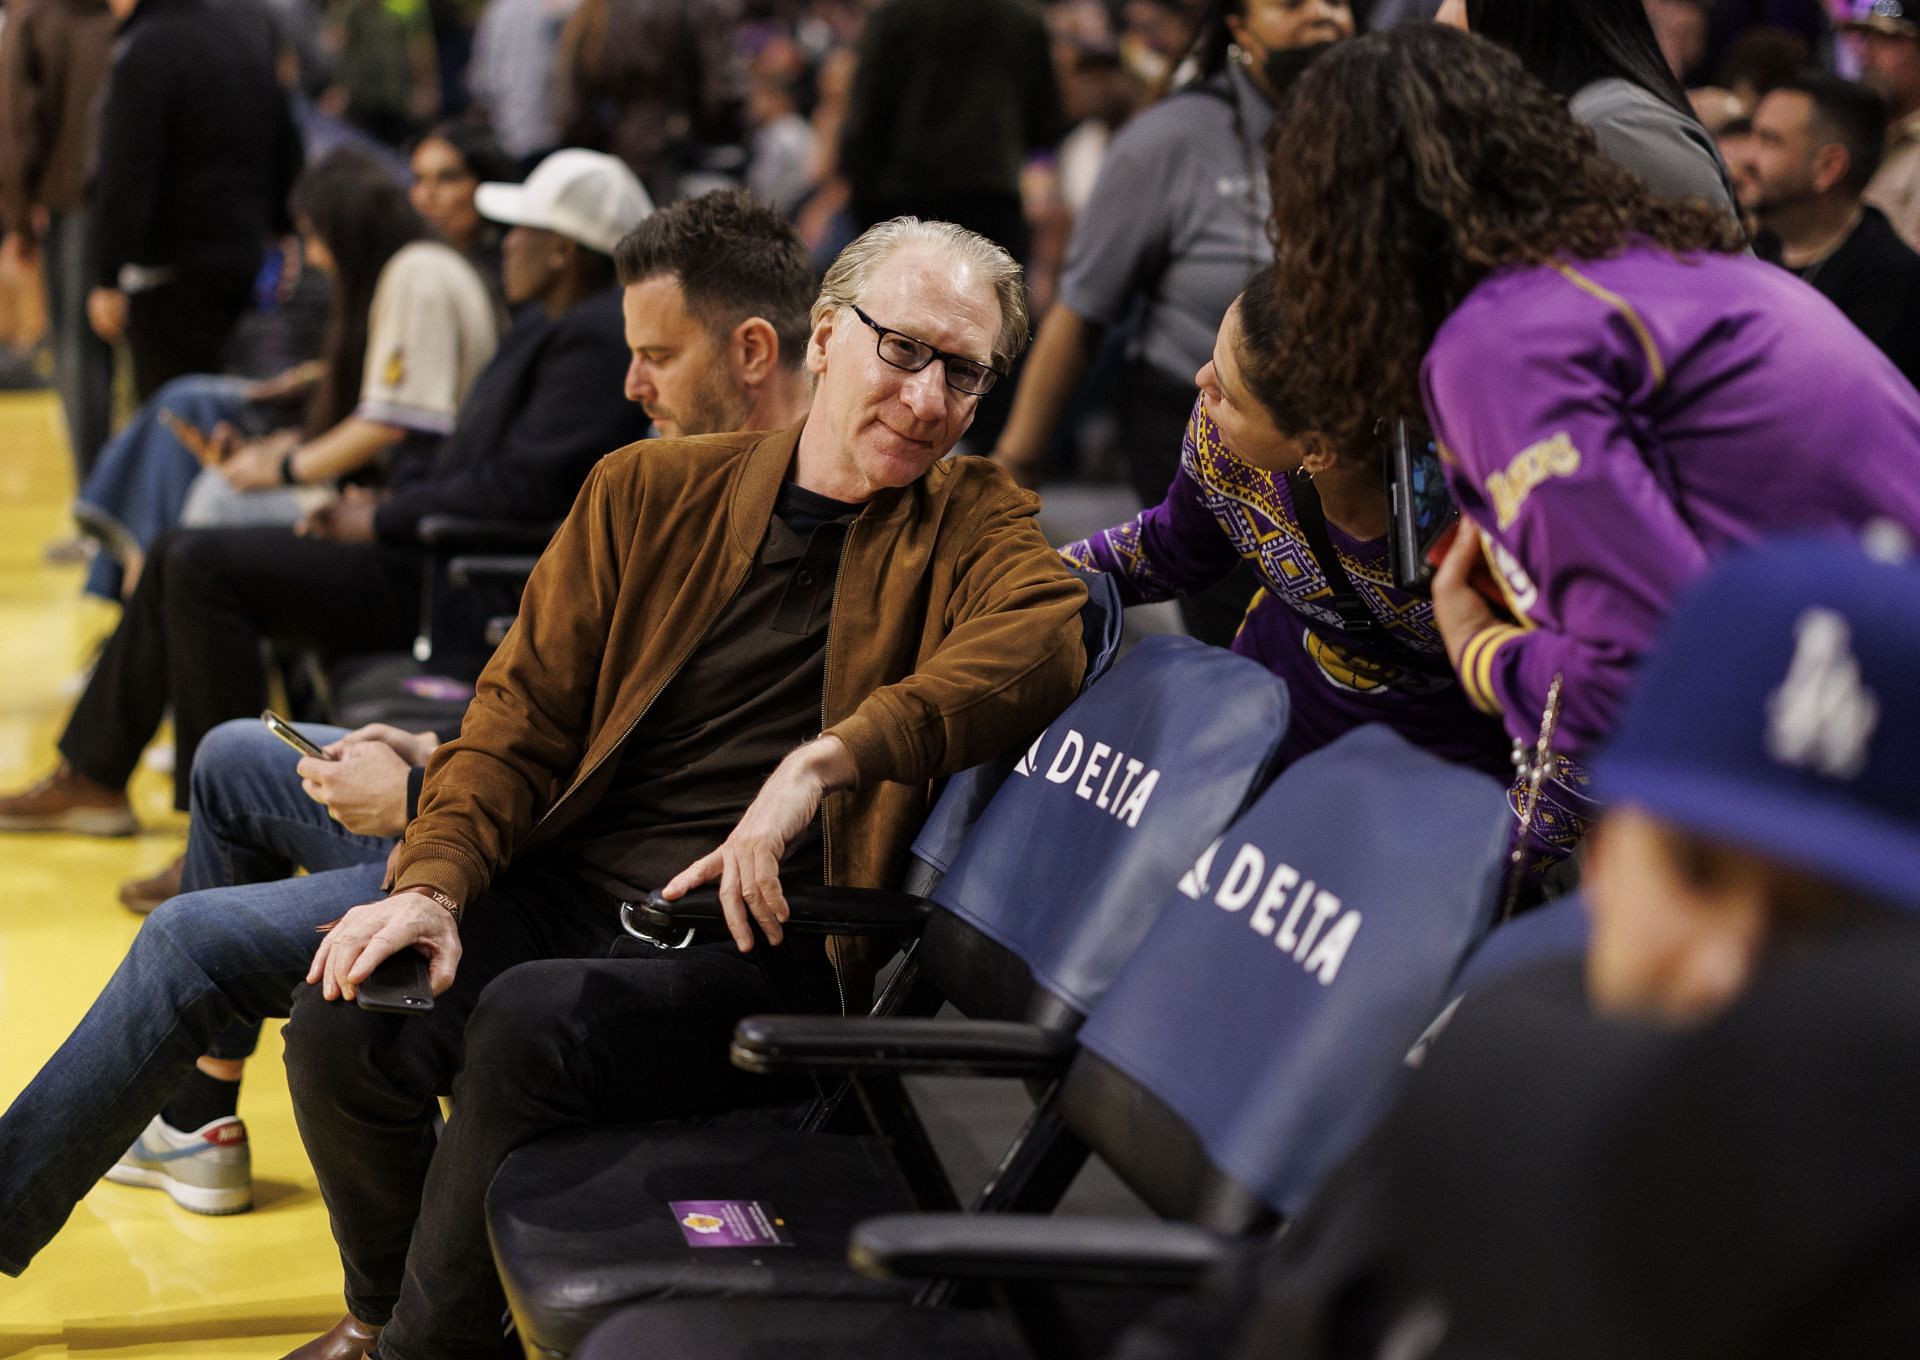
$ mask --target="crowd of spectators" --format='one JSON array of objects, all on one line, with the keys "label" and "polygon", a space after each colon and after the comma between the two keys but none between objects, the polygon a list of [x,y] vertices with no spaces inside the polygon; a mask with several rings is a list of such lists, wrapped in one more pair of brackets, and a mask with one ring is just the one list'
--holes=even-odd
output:
[{"label": "crowd of spectators", "polygon": [[[1187,633],[1285,681],[1281,770],[1367,724],[1499,782],[1514,817],[1499,910],[1591,915],[1574,961],[1472,993],[1401,1101],[1277,1244],[1251,1251],[1120,1343],[1124,1355],[1460,1355],[1688,1354],[1670,1317],[1606,1293],[1636,1247],[1596,1225],[1569,1226],[1521,1300],[1496,1298],[1531,1188],[1502,1173],[1485,1093],[1564,1063],[1596,1084],[1572,1109],[1535,1092],[1544,1127],[1625,1126],[1682,1169],[1700,1149],[1642,1126],[1652,1099],[1703,1125],[1727,1116],[1671,1074],[1722,1050],[1731,1108],[1769,1060],[1749,1035],[1782,1006],[1837,1024],[1788,969],[1905,956],[1920,891],[1920,798],[1912,771],[1920,427],[1920,12],[1897,0],[605,0],[5,0],[0,59],[0,383],[54,385],[76,469],[75,539],[48,548],[121,609],[38,784],[0,799],[0,832],[133,833],[128,780],[168,729],[185,851],[120,894],[143,929],[83,1022],[0,1119],[0,1270],[19,1274],[102,1176],[216,1215],[253,1203],[239,1086],[262,1021],[284,1017],[295,1110],[342,1255],[347,1315],[288,1360],[510,1355],[483,1206],[510,1152],[555,1129],[702,1119],[807,1095],[727,1064],[734,1023],[756,1011],[857,1012],[884,959],[786,923],[798,888],[892,888],[944,779],[1028,747],[1090,677],[1078,616],[1100,576],[1127,606],[1175,601]],[[1917,1321],[1892,1291],[1831,1291],[1810,1267],[1781,1284],[1799,1336],[1888,1335]],[[634,932],[630,906],[709,889],[721,916],[671,949]],[[1900,1236],[1841,1235],[1851,1271],[1918,1285],[1911,1214]],[[382,964],[423,958],[414,1016],[351,1006]],[[1108,526],[1045,537],[1060,490],[1117,485]],[[1444,484],[1450,538],[1409,522],[1407,458]],[[1656,1173],[1614,1178],[1646,1219],[1681,1233]],[[298,758],[249,715],[286,707],[310,743]],[[1729,1294],[1697,1301],[1700,1334],[1741,1335]],[[1589,1169],[1539,1151],[1561,1190]],[[1477,1198],[1426,1192],[1457,1169]],[[1749,1243],[1687,1244],[1715,1263]]]}]

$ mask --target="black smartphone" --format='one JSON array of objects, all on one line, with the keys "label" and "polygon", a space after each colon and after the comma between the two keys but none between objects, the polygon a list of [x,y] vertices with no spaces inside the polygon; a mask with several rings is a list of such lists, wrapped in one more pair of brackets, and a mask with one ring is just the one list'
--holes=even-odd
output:
[{"label": "black smartphone", "polygon": [[1459,512],[1448,491],[1436,444],[1426,429],[1403,420],[1395,422],[1386,452],[1390,520],[1389,551],[1395,583],[1403,589],[1426,593],[1435,568],[1428,560],[1429,551],[1458,519]]},{"label": "black smartphone", "polygon": [[272,734],[303,755],[321,759],[331,760],[336,759],[300,733],[279,715],[271,710],[264,710],[261,715],[262,722]]},{"label": "black smartphone", "polygon": [[356,1003],[363,1010],[401,1014],[426,1014],[434,1008],[427,957],[413,948],[404,948],[383,962],[356,990]]}]

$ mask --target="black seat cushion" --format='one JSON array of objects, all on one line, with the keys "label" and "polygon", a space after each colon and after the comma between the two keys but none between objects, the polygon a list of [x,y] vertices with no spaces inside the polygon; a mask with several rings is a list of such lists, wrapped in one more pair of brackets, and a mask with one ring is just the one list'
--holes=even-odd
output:
[{"label": "black seat cushion", "polygon": [[683,1302],[655,1304],[623,1310],[598,1328],[576,1353],[576,1360],[848,1360],[852,1357],[913,1357],[924,1360],[1032,1360],[1005,1318],[993,1312],[872,1304],[774,1301],[733,1303]]},{"label": "black seat cushion", "polygon": [[405,654],[365,654],[335,661],[327,670],[331,719],[338,725],[354,728],[374,722],[386,722],[409,731],[431,730],[448,738],[458,733],[473,687],[463,679],[447,675],[440,666],[425,666]]},{"label": "black seat cushion", "polygon": [[[487,1214],[494,1255],[523,1341],[549,1354],[566,1355],[602,1320],[622,1306],[651,1300],[782,1298],[903,1299],[910,1287],[865,1279],[845,1264],[848,1237],[855,1224],[879,1214],[912,1210],[913,1200],[877,1139],[771,1128],[601,1128],[543,1139],[515,1152],[504,1162],[490,1189]],[[792,1237],[792,1245],[692,1247],[671,1203],[700,1200],[757,1202]]]}]

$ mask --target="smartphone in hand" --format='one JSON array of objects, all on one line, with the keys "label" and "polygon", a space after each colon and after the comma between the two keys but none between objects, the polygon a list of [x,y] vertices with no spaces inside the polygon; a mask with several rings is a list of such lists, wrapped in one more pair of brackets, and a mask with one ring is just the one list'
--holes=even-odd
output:
[{"label": "smartphone in hand", "polygon": [[356,1003],[362,1010],[400,1014],[426,1014],[434,1008],[427,958],[415,949],[404,948],[379,965],[356,990]]},{"label": "smartphone in hand", "polygon": [[1434,551],[1444,538],[1449,538],[1460,514],[1447,488],[1436,445],[1425,430],[1397,420],[1388,444],[1385,470],[1389,492],[1389,558],[1396,584],[1402,589],[1426,593],[1439,557]]},{"label": "smartphone in hand", "polygon": [[327,760],[336,759],[296,730],[292,725],[272,710],[264,710],[260,719],[271,733],[304,756]]}]

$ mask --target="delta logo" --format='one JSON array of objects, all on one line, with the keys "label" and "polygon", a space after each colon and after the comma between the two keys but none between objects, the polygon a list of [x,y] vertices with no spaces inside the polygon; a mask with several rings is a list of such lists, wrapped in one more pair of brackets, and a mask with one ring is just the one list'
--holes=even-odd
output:
[{"label": "delta logo", "polygon": [[[1042,777],[1053,784],[1072,785],[1072,795],[1136,829],[1161,778],[1161,771],[1098,740],[1090,742],[1077,729],[1069,729]],[[1043,731],[1017,764],[1013,773],[1030,778],[1038,770],[1039,754],[1047,734]]]},{"label": "delta logo", "polygon": [[1209,879],[1223,840],[1214,841],[1179,882],[1178,890],[1192,901],[1210,900],[1226,913],[1238,914],[1252,906],[1245,923],[1326,987],[1334,981],[1360,929],[1363,914],[1344,907],[1340,897],[1284,862],[1275,862],[1269,872],[1266,854],[1257,846],[1247,842],[1237,849],[1217,889]]}]

